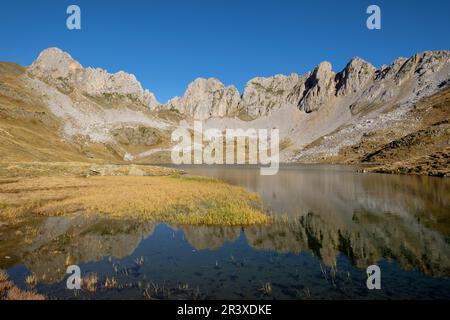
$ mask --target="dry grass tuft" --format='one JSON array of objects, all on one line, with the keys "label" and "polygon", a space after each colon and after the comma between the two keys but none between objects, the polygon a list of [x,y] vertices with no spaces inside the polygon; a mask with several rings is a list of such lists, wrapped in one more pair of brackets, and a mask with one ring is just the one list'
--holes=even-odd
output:
[{"label": "dry grass tuft", "polygon": [[27,276],[25,280],[26,284],[31,288],[34,288],[35,287],[37,283],[37,279],[35,275],[33,274],[28,276]]},{"label": "dry grass tuft", "polygon": [[0,283],[3,282],[7,281],[9,278],[6,272],[2,270],[0,270]]},{"label": "dry grass tuft", "polygon": [[41,295],[31,291],[23,291],[16,287],[12,287],[14,288],[10,289],[7,295],[7,300],[45,300],[45,297]]},{"label": "dry grass tuft", "polygon": [[82,279],[81,283],[84,289],[85,289],[89,292],[93,293],[96,292],[97,288],[98,278],[97,274],[91,274],[83,278]]},{"label": "dry grass tuft", "polygon": [[270,282],[268,282],[264,284],[259,290],[263,295],[268,296],[272,295],[272,286]]},{"label": "dry grass tuft", "polygon": [[104,286],[107,289],[113,289],[118,287],[118,282],[115,277],[110,277],[112,278],[106,278]]},{"label": "dry grass tuft", "polygon": [[46,300],[45,296],[38,294],[33,291],[26,291],[22,290],[15,286],[13,282],[9,280],[9,278],[6,272],[0,269],[0,300]]}]

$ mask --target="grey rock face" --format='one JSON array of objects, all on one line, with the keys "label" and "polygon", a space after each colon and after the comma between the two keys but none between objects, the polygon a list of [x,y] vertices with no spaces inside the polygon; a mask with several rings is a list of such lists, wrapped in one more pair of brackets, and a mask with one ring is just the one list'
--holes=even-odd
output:
[{"label": "grey rock face", "polygon": [[332,70],[331,63],[327,62],[321,62],[315,69],[311,76],[307,80],[305,86],[306,88],[304,96],[301,99],[299,103],[299,108],[304,111],[308,113],[317,110],[327,103],[333,98],[335,91],[335,74]]},{"label": "grey rock face", "polygon": [[39,79],[57,88],[64,93],[69,93],[76,89],[92,97],[105,97],[113,96],[126,100],[130,103],[135,103],[140,104],[151,109],[156,107],[158,104],[154,95],[147,90],[144,90],[134,75],[121,71],[114,74],[110,74],[102,69],[85,68],[78,62],[73,59],[68,53],[64,52],[57,48],[50,48],[43,51],[38,58],[28,69],[29,75]]},{"label": "grey rock face", "polygon": [[240,100],[239,91],[233,86],[225,87],[219,80],[212,78],[207,79],[199,78],[189,85],[183,97],[177,97],[169,101],[166,105],[166,108],[178,110],[180,113],[192,116],[194,119],[203,120],[213,117],[230,117],[236,115],[238,111]]},{"label": "grey rock face", "polygon": [[[311,72],[303,76],[296,74],[252,78],[246,85],[242,97],[234,86],[225,86],[215,78],[206,79],[198,78],[190,84],[182,97],[175,97],[161,108],[178,110],[181,114],[200,120],[246,115],[251,119],[267,116],[286,105],[294,105],[304,112],[309,113],[334,105],[343,100],[347,101],[352,112],[357,112],[370,105],[379,104],[406,102],[432,94],[438,90],[440,85],[450,80],[450,51],[427,51],[408,58],[399,58],[390,65],[377,69],[369,63],[359,58],[353,58],[341,72],[334,73],[330,62],[322,62]],[[68,54],[55,47],[42,51],[39,57],[28,69],[28,74],[51,85],[66,94],[76,91],[92,97],[105,98],[113,104],[118,101],[118,105],[137,105],[152,109],[160,107],[153,94],[143,88],[133,75],[122,72],[111,74],[101,69],[85,68]]]},{"label": "grey rock face", "polygon": [[450,79],[450,51],[429,51],[424,53],[413,55],[410,59],[401,58],[397,59],[389,66],[384,66],[375,71],[374,78],[359,94],[360,98],[351,106],[352,110],[361,110],[365,106],[371,104],[404,103],[410,103],[435,93],[440,90],[440,84]]},{"label": "grey rock face", "polygon": [[169,101],[164,107],[177,110],[181,113],[192,116],[194,119],[203,120],[216,117],[234,117],[239,113],[243,113],[254,119],[263,116],[268,115],[273,111],[289,103],[298,103],[298,96],[297,92],[303,93],[306,78],[295,74],[288,75],[290,76],[280,75],[265,78],[259,77],[250,80],[247,84],[242,97],[240,97],[238,90],[233,86],[226,87],[218,80],[213,78],[207,79],[200,78],[191,83],[188,87],[183,97],[176,97]]},{"label": "grey rock face", "polygon": [[291,102],[292,98],[292,93],[295,87],[304,87],[305,79],[297,74],[292,74],[288,76],[280,75],[266,78],[258,77],[253,79],[248,82],[245,88],[242,98],[242,106],[244,110],[251,118],[255,118],[270,114],[274,110]]},{"label": "grey rock face", "polygon": [[336,94],[341,96],[345,96],[350,94],[354,94],[360,91],[366,84],[372,80],[376,69],[369,63],[359,58],[353,58],[347,65],[345,69],[338,74],[336,80]]},{"label": "grey rock face", "polygon": [[325,62],[319,65],[307,79],[303,95],[298,90],[297,95],[299,99],[298,107],[308,113],[333,104],[338,99],[347,99],[352,102],[349,107],[354,112],[359,111],[370,105],[380,105],[390,103],[409,103],[439,91],[439,85],[450,78],[450,51],[430,51],[415,55],[408,59],[398,58],[389,66],[382,66],[379,70],[369,63],[359,58],[352,59],[342,71],[335,75],[331,70],[331,65]]}]

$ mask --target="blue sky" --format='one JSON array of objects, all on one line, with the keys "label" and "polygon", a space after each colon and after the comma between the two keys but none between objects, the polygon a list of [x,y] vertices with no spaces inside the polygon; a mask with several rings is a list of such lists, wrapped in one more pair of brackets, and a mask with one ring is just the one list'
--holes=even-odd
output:
[{"label": "blue sky", "polygon": [[[246,82],[254,76],[269,76],[277,74],[305,73],[324,60],[330,61],[336,70],[341,70],[353,56],[359,56],[377,66],[389,63],[399,56],[407,56],[426,50],[450,49],[450,0],[415,1],[411,0],[332,1],[328,0],[305,1],[297,0],[148,0],[95,0],[38,0],[3,0],[0,5],[0,61],[12,61],[28,66],[44,48],[55,46],[67,51],[85,66],[103,67],[110,72],[122,70],[135,74],[145,87],[154,92],[161,103],[176,95],[182,95],[189,82],[198,77],[216,77],[226,85],[235,84],[241,92]],[[71,4],[80,5],[82,13],[82,31],[69,31],[66,27],[66,7]],[[366,29],[366,8],[371,4],[380,5],[382,12],[382,29],[374,31]]]}]

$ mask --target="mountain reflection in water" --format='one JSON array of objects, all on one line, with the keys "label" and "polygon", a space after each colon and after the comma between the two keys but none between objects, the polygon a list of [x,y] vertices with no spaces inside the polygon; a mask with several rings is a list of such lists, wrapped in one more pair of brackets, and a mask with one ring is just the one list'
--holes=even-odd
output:
[{"label": "mountain reflection in water", "polygon": [[[133,221],[113,220],[98,216],[82,216],[39,218],[15,229],[0,229],[0,257],[7,256],[11,259],[0,259],[0,268],[7,269],[20,284],[20,276],[31,273],[36,275],[42,289],[57,297],[69,297],[63,287],[66,267],[72,264],[78,264],[102,277],[113,276],[111,266],[133,265],[131,271],[126,271],[126,277],[135,277],[135,292],[123,287],[116,297],[142,297],[142,283],[149,281],[170,283],[174,286],[186,280],[196,284],[205,295],[197,298],[264,298],[259,289],[266,281],[274,282],[273,298],[337,298],[341,297],[360,298],[368,295],[364,280],[366,266],[381,262],[392,278],[406,278],[409,284],[417,281],[421,285],[414,290],[403,284],[379,297],[387,298],[410,297],[430,298],[434,294],[438,297],[450,297],[450,243],[450,180],[437,178],[356,173],[352,168],[335,166],[284,166],[276,176],[260,176],[258,168],[200,166],[183,168],[190,174],[213,176],[259,193],[266,208],[274,214],[288,217],[272,225],[243,227],[161,226]],[[235,282],[237,289],[227,288],[226,281],[216,283],[221,277]],[[310,273],[309,285],[294,283]],[[136,265],[133,260],[142,256],[148,265]],[[347,283],[352,275],[360,280],[357,285]],[[313,285],[323,286],[323,290],[315,291]],[[331,287],[319,282],[326,278]],[[277,268],[270,267],[267,263],[275,263]]]}]

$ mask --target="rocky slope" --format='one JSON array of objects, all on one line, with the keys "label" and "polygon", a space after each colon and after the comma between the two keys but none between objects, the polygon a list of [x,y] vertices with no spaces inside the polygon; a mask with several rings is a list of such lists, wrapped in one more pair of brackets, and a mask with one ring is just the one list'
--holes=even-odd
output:
[{"label": "rocky slope", "polygon": [[[26,68],[11,64],[2,63],[0,69],[0,138],[3,159],[71,159],[90,158],[143,161],[169,161],[170,145],[170,133],[180,125],[191,127],[193,120],[202,120],[205,127],[224,128],[279,128],[283,147],[281,159],[288,162],[355,162],[388,163],[393,157],[367,157],[396,140],[423,129],[421,136],[431,136],[435,131],[426,129],[438,122],[447,120],[448,103],[443,93],[450,86],[450,51],[429,51],[406,58],[399,58],[389,65],[378,68],[359,58],[353,58],[341,72],[335,72],[329,62],[322,62],[312,71],[304,75],[293,74],[250,79],[241,95],[234,86],[226,86],[218,80],[198,78],[190,84],[182,97],[176,97],[163,105],[159,104],[152,93],[144,89],[134,76],[123,72],[111,74],[101,69],[85,68],[68,54],[54,47],[43,51],[32,65]],[[441,108],[417,109],[418,105],[433,95],[438,97]],[[417,158],[445,150],[437,148],[424,148],[416,154]],[[45,139],[50,139],[60,152],[52,152]],[[441,132],[446,132],[445,124],[441,124]],[[445,157],[440,166],[449,164]],[[36,138],[30,131],[37,132]]]},{"label": "rocky slope", "polygon": [[32,65],[26,68],[8,63],[0,63],[0,136],[2,156],[2,161],[29,161],[34,160],[47,161],[80,160],[118,161],[136,159],[141,152],[147,152],[150,147],[159,147],[167,143],[173,129],[170,122],[151,111],[158,104],[153,94],[143,88],[133,75],[121,72],[112,75],[101,69],[84,68],[68,54],[56,48],[51,48],[43,51]]}]

